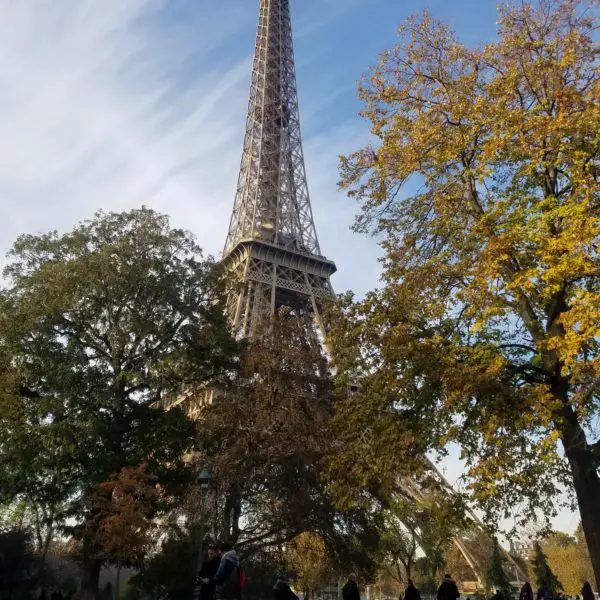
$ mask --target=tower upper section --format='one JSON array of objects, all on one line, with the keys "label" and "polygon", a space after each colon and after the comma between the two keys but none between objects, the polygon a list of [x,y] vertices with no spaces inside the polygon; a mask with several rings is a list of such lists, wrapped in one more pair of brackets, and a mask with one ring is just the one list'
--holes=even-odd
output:
[{"label": "tower upper section", "polygon": [[321,256],[320,249],[314,224],[307,183],[301,139],[289,0],[260,0],[260,13],[254,57],[244,144],[234,206],[224,251],[225,258],[241,242],[256,240],[293,252]]}]

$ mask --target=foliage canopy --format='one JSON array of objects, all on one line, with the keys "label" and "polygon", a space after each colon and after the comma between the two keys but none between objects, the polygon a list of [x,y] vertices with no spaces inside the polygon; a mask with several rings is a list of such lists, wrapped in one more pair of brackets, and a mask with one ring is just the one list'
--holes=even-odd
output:
[{"label": "foliage canopy", "polygon": [[331,342],[338,372],[362,381],[359,393],[339,408],[338,424],[348,449],[336,458],[336,472],[347,472],[354,486],[379,477],[381,486],[392,488],[397,464],[412,470],[419,453],[457,443],[467,464],[470,492],[492,522],[509,515],[516,506],[522,518],[555,514],[558,483],[573,485],[596,575],[600,583],[600,490],[598,441],[591,429],[600,412],[599,377],[600,280],[598,276],[600,97],[593,15],[579,0],[542,0],[499,7],[498,40],[483,47],[465,47],[450,28],[426,14],[401,27],[399,46],[385,53],[360,91],[376,142],[341,160],[341,185],[363,204],[355,228],[380,234],[385,252],[382,287],[359,302],[347,297],[334,323]]},{"label": "foliage canopy", "polygon": [[90,499],[125,469],[138,469],[142,464],[167,496],[177,491],[188,476],[181,457],[195,442],[195,426],[181,411],[161,409],[161,400],[181,389],[215,379],[233,363],[236,348],[224,320],[219,268],[210,260],[204,260],[192,236],[169,226],[168,219],[145,208],[119,214],[99,213],[67,234],[22,235],[13,246],[5,273],[9,284],[0,297],[0,354],[2,379],[0,390],[0,486],[4,498],[25,498],[38,506],[62,508],[53,517],[63,527],[72,519],[71,533],[79,540],[88,589],[81,593],[95,595],[99,566],[105,557],[98,544],[97,507]]}]

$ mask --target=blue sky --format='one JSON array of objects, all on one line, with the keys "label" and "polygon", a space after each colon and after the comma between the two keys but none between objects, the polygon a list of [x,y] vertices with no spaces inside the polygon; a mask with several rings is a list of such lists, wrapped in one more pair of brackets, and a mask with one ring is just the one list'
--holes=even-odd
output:
[{"label": "blue sky", "polygon": [[[18,233],[68,229],[97,210],[122,210],[146,204],[171,216],[173,224],[193,231],[207,252],[218,255],[225,240],[240,158],[252,52],[259,0],[21,0],[3,3],[0,27],[0,243],[2,256]],[[379,270],[376,242],[348,231],[358,207],[336,190],[338,154],[352,151],[368,140],[368,128],[357,116],[356,82],[377,59],[379,52],[395,44],[397,27],[411,14],[425,10],[453,25],[466,43],[482,43],[495,37],[496,0],[292,0],[301,115],[308,176],[318,234],[324,253],[336,261],[340,272],[332,280],[337,291],[352,289],[361,294],[377,285]],[[565,512],[557,524],[563,529],[574,529],[577,518]],[[445,464],[451,482],[461,471],[455,458]]]},{"label": "blue sky", "polygon": [[[120,210],[145,203],[172,216],[173,224],[191,229],[207,252],[218,254],[225,239],[242,143],[251,56],[259,0],[81,0],[75,3],[69,0],[22,0],[5,5],[0,30],[0,157],[0,242],[5,250],[18,233],[68,228],[98,209]],[[301,112],[309,181],[321,247],[340,267],[333,283],[337,290],[354,289],[360,294],[377,284],[378,271],[376,243],[348,232],[357,206],[336,191],[338,154],[356,149],[368,136],[366,125],[358,117],[357,82],[382,50],[395,43],[398,25],[410,14],[426,9],[455,24],[467,41],[482,41],[494,35],[496,13],[494,0],[408,0],[292,0]]]}]

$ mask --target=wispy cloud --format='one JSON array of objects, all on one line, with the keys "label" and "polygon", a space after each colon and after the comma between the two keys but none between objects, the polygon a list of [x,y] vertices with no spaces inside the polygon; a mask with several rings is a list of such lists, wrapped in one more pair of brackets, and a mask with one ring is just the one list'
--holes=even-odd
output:
[{"label": "wispy cloud", "polygon": [[305,12],[304,16],[297,20],[295,26],[295,38],[300,39],[310,36],[320,29],[337,20],[341,15],[350,11],[360,4],[365,2],[365,0],[345,0],[341,2],[338,0],[308,0],[311,8]]},{"label": "wispy cloud", "polygon": [[[65,0],[23,0],[4,5],[0,29],[0,250],[5,251],[18,233],[66,229],[100,209],[121,210],[146,204],[170,215],[174,224],[191,229],[208,252],[219,254],[226,234],[241,150],[256,13],[255,3],[213,3],[200,0],[201,8],[190,2],[173,3],[154,0],[81,0],[76,3]],[[349,242],[353,208],[336,190],[337,155],[355,143],[357,131],[341,122],[314,139],[305,140],[311,190],[322,245],[341,267],[335,287],[364,289],[375,280],[373,244],[367,240]],[[362,258],[367,278],[357,278],[356,247],[370,247]],[[307,116],[324,109],[317,98],[302,104]],[[241,46],[240,36],[248,42]]]},{"label": "wispy cloud", "polygon": [[174,221],[192,228],[208,248],[217,250],[223,237],[239,148],[249,62],[247,58],[231,62],[212,56],[211,50],[232,36],[244,13],[228,14],[228,20],[213,10],[188,22],[183,18],[169,28],[163,6],[153,0],[55,1],[25,0],[4,6],[0,29],[0,233],[4,244],[22,230],[64,229],[99,208],[120,210],[145,203],[172,214]]}]

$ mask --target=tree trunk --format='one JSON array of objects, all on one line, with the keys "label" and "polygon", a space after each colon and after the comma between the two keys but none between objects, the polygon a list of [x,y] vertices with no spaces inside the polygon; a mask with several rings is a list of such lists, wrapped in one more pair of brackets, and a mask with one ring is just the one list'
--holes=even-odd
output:
[{"label": "tree trunk", "polygon": [[585,433],[579,424],[575,412],[569,407],[563,410],[562,417],[558,424],[564,450],[570,466],[584,533],[596,582],[596,590],[600,589],[600,478],[592,450],[587,442]]},{"label": "tree trunk", "polygon": [[97,559],[84,559],[84,560],[81,566],[81,577],[78,591],[76,597],[77,600],[98,600],[99,577],[102,565],[102,561]]},{"label": "tree trunk", "polygon": [[120,588],[120,586],[121,564],[119,563],[117,567],[116,579],[115,592],[115,600],[119,600]]},{"label": "tree trunk", "polygon": [[234,485],[228,491],[226,495],[222,526],[221,537],[223,541],[228,541],[235,543],[239,536],[239,521],[241,514],[241,496],[239,487]]},{"label": "tree trunk", "polygon": [[44,566],[46,561],[53,535],[53,529],[50,525],[47,530],[42,550],[41,555],[42,566]]}]

